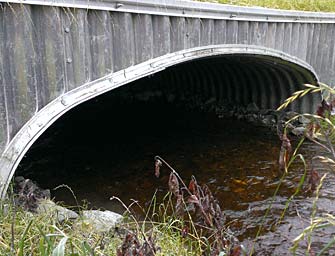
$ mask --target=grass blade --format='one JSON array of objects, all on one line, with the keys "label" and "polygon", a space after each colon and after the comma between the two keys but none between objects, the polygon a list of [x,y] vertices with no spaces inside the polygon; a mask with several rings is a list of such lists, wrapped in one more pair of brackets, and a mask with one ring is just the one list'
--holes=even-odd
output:
[{"label": "grass blade", "polygon": [[24,248],[24,244],[25,238],[33,222],[33,220],[31,219],[28,224],[23,233],[21,238],[19,242],[19,249],[18,256],[23,256],[24,254],[23,255]]},{"label": "grass blade", "polygon": [[65,246],[68,239],[68,237],[66,236],[62,238],[58,244],[54,249],[52,253],[52,256],[64,256],[65,254]]}]

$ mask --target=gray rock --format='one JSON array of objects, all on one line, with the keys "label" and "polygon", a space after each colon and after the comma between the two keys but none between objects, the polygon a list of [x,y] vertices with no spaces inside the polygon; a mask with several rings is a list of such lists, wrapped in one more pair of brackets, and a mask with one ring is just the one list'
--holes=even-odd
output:
[{"label": "gray rock", "polygon": [[286,112],[285,112],[281,110],[280,111],[274,110],[268,110],[267,115],[273,115],[276,119],[276,120],[280,121],[278,120],[284,120],[286,116]]},{"label": "gray rock", "polygon": [[275,124],[276,124],[276,118],[272,115],[266,115],[261,119],[261,123],[266,126],[271,126]]},{"label": "gray rock", "polygon": [[298,115],[300,114],[298,113],[293,111],[289,111],[285,113],[285,119],[288,120],[292,119],[293,118]]},{"label": "gray rock", "polygon": [[300,136],[304,135],[306,128],[304,127],[297,127],[295,128],[291,131],[294,135],[299,136]]},{"label": "gray rock", "polygon": [[208,105],[212,104],[216,102],[216,98],[213,97],[209,99],[204,103],[204,105]]},{"label": "gray rock", "polygon": [[86,225],[90,225],[93,228],[98,232],[107,232],[115,227],[123,218],[123,216],[117,213],[110,211],[89,210],[82,211],[83,219],[82,221],[84,221]]},{"label": "gray rock", "polygon": [[[286,126],[287,129],[292,130],[296,128],[297,127],[290,123],[287,123]],[[283,123],[283,128],[285,124],[286,123]]]},{"label": "gray rock", "polygon": [[261,109],[259,112],[260,115],[265,115],[270,114],[272,110],[268,109]]},{"label": "gray rock", "polygon": [[253,123],[257,121],[258,117],[256,114],[250,114],[246,115],[246,120],[251,123]]},{"label": "gray rock", "polygon": [[310,119],[304,116],[300,116],[299,118],[299,122],[304,125],[306,125],[310,123]]},{"label": "gray rock", "polygon": [[41,189],[36,183],[29,179],[25,179],[25,178],[21,176],[17,176],[14,180],[14,191],[18,194],[24,195],[31,194],[33,193],[37,200],[38,199],[50,199],[50,190],[46,189]]},{"label": "gray rock", "polygon": [[135,99],[139,101],[147,101],[152,97],[154,97],[154,92],[150,91],[145,91],[147,92],[140,93],[135,95]]},{"label": "gray rock", "polygon": [[44,200],[40,200],[37,209],[37,213],[41,214],[46,213],[50,213],[60,222],[64,222],[62,221],[72,219],[76,219],[80,216],[77,213],[64,207],[58,205],[54,202],[50,200],[46,199]]},{"label": "gray rock", "polygon": [[20,184],[21,183],[25,181],[25,178],[22,176],[18,176],[14,178],[14,180],[15,182]]},{"label": "gray rock", "polygon": [[253,103],[249,103],[247,106],[246,111],[249,112],[257,112],[259,111],[259,107],[255,104],[257,103],[251,102]]},{"label": "gray rock", "polygon": [[36,212],[36,209],[38,206],[39,201],[45,199],[50,199],[50,190],[46,189],[45,190],[38,187],[38,185],[31,180],[30,179],[26,179],[21,176],[19,176],[14,179],[14,193],[18,196],[15,196],[15,204],[27,210],[32,212]]}]

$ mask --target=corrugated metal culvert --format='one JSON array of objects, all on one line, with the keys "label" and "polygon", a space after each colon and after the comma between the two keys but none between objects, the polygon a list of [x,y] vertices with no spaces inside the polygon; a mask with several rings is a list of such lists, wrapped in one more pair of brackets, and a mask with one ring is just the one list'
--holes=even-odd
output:
[{"label": "corrugated metal culvert", "polygon": [[[163,0],[109,1],[61,1],[11,0],[0,4],[0,106],[0,191],[5,191],[20,160],[33,142],[58,118],[77,105],[106,92],[157,72],[151,79],[159,92],[184,100],[196,99],[203,103],[214,100],[219,104],[227,102],[235,106],[253,102],[262,108],[275,108],[305,82],[314,83],[317,77],[323,82],[330,84],[334,82],[335,51],[334,36],[335,31],[334,14],[297,12],[293,11],[269,10],[262,8],[246,8],[188,1]],[[292,107],[299,112],[313,110],[314,98],[310,97]],[[215,54],[216,58],[203,59]]]},{"label": "corrugated metal culvert", "polygon": [[[154,95],[163,95],[167,98],[176,98],[180,101],[189,101],[192,99],[197,99],[199,104],[204,104],[209,101],[214,101],[218,104],[227,104],[241,106],[246,106],[251,103],[255,103],[260,109],[276,109],[284,100],[290,96],[296,91],[303,88],[304,83],[315,84],[317,80],[313,73],[302,67],[289,62],[268,56],[241,54],[234,54],[217,57],[205,58],[177,65],[169,68],[141,81],[136,82],[129,86],[133,94],[144,94],[150,92]],[[314,111],[316,105],[320,100],[320,95],[314,94],[297,101],[291,105],[289,109],[299,112],[307,112]]]}]

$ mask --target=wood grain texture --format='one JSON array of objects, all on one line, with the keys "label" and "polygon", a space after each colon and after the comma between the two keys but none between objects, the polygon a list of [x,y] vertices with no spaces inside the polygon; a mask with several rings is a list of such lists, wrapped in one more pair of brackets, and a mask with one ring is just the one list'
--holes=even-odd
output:
[{"label": "wood grain texture", "polygon": [[152,19],[153,33],[152,31],[153,39],[153,57],[158,57],[170,53],[171,49],[171,28],[170,17],[166,16],[153,16]]},{"label": "wood grain texture", "polygon": [[91,56],[90,63],[92,72],[92,76],[91,80],[97,79],[109,73],[113,72],[113,54],[112,33],[112,29],[111,18],[109,12],[103,11],[89,11],[88,14],[88,19],[89,43]]},{"label": "wood grain texture", "polygon": [[37,96],[35,65],[35,54],[33,46],[33,25],[31,19],[31,11],[30,6],[24,6],[14,5],[4,14],[4,23],[3,36],[5,45],[4,58],[5,65],[3,74],[6,82],[4,86],[5,96],[7,100],[8,118],[9,124],[9,135],[11,140],[15,134],[34,114],[37,110],[38,103]]},{"label": "wood grain texture", "polygon": [[147,60],[151,59],[153,56],[153,32],[152,17],[153,16],[149,15],[133,14],[134,29],[135,49],[135,63],[133,64],[138,64]]},{"label": "wood grain texture", "polygon": [[[316,71],[321,81],[331,84],[335,84],[335,25],[331,22],[325,23],[319,22],[313,23],[290,21],[285,18],[285,22],[261,20],[240,20],[233,16],[224,18],[208,18],[208,9],[205,17],[176,15],[151,14],[93,9],[43,6],[23,4],[3,4],[0,11],[0,153],[21,128],[35,115],[53,101],[74,90],[102,77],[147,61],[183,50],[212,45],[244,45],[252,47],[256,45],[289,54],[311,65]],[[194,72],[185,67],[185,73],[177,71],[167,73],[166,77],[171,77],[171,83],[164,82],[167,91],[172,90],[171,94],[177,94],[181,97],[187,97],[187,94],[194,93],[204,98],[214,97],[220,101],[227,99],[245,104],[253,100],[262,107],[275,106],[298,87],[292,85],[312,80],[312,69],[309,75],[297,70],[291,72],[289,63],[285,64],[288,69],[282,66],[273,66],[273,70],[266,69],[269,60],[265,59],[255,66],[251,63],[231,65],[194,65]],[[232,63],[240,58],[241,54],[231,59]],[[212,76],[205,75],[212,71]]]},{"label": "wood grain texture", "polygon": [[[6,89],[5,70],[5,46],[4,44],[0,44],[0,151],[1,153],[4,149],[9,138],[8,134],[8,130],[9,124],[7,120],[7,115],[6,98],[5,87]],[[0,9],[0,42],[4,42],[5,38],[4,37],[4,9]]]},{"label": "wood grain texture", "polygon": [[132,15],[128,13],[111,13],[112,28],[113,52],[114,71],[118,71],[122,69],[127,66],[128,67],[134,65],[135,61],[135,47],[134,28],[133,24]]},{"label": "wood grain texture", "polygon": [[187,32],[186,29],[186,22],[185,18],[173,17],[170,18],[171,28],[171,32],[170,36],[171,44],[171,52],[174,52],[185,49],[186,45]]}]

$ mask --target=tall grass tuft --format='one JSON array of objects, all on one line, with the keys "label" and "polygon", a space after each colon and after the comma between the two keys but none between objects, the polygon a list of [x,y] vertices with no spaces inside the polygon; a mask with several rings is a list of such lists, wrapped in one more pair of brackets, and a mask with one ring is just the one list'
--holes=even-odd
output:
[{"label": "tall grass tuft", "polygon": [[83,219],[80,218],[75,221],[69,220],[60,223],[54,218],[54,214],[45,212],[40,214],[32,213],[21,208],[14,206],[11,200],[1,201],[0,214],[0,255],[15,255],[22,256],[26,255],[57,256],[69,255],[73,256],[116,255],[122,246],[127,234],[135,234],[139,244],[143,244],[152,239],[153,244],[156,248],[156,255],[201,255],[202,250],[199,245],[202,245],[201,239],[191,232],[185,238],[182,234],[182,230],[185,224],[180,220],[169,216],[164,209],[168,207],[165,203],[158,206],[160,210],[156,209],[150,214],[160,216],[158,220],[155,220],[148,215],[144,220],[137,220],[133,215],[129,214],[125,221],[115,228],[107,232],[99,232]]},{"label": "tall grass tuft", "polygon": [[[323,228],[328,227],[335,227],[335,216],[331,214],[323,214],[322,216],[318,216],[317,211],[317,204],[319,197],[320,190],[325,179],[326,179],[327,173],[323,174],[321,178],[319,172],[314,165],[317,160],[323,166],[327,166],[329,170],[334,170],[335,166],[335,152],[334,148],[335,138],[335,90],[331,87],[320,82],[318,85],[312,85],[306,84],[304,89],[296,92],[283,103],[279,108],[281,110],[285,108],[296,100],[310,93],[320,93],[323,95],[323,99],[317,109],[315,114],[310,114],[308,113],[295,116],[285,124],[284,134],[287,133],[286,129],[290,123],[300,117],[303,117],[310,120],[309,121],[305,128],[306,128],[303,140],[307,139],[320,146],[320,150],[318,154],[313,157],[308,167],[310,169],[310,173],[308,183],[307,192],[314,192],[314,196],[310,218],[310,223],[293,241],[293,245],[290,252],[295,256],[302,241],[307,245],[305,253],[307,255],[327,255],[328,251],[335,243],[335,239],[328,238],[330,241],[318,252],[312,251],[312,238],[314,233]],[[305,181],[307,170],[306,171],[307,164],[303,155],[300,154],[300,158],[303,162],[305,167],[305,171],[297,190],[297,192],[301,190],[302,186]],[[295,193],[288,201],[282,216],[283,217],[288,206],[292,199],[297,193]],[[290,162],[295,159],[293,157],[285,166],[285,173],[289,170]]]}]

